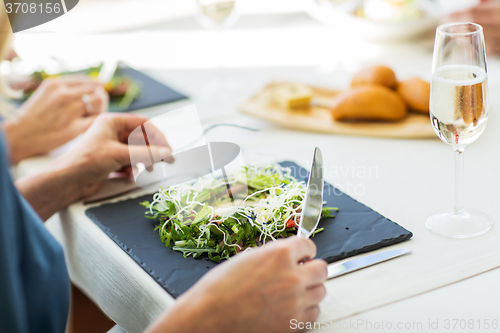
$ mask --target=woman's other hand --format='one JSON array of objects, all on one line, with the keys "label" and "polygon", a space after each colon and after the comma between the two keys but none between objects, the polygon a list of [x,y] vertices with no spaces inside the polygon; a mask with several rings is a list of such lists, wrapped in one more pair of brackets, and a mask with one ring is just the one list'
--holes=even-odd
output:
[{"label": "woman's other hand", "polygon": [[155,139],[149,141],[150,146],[142,145],[128,146],[128,137],[133,130],[147,122],[147,118],[131,114],[114,114],[106,113],[98,116],[90,127],[74,145],[45,168],[42,172],[24,177],[15,182],[19,190],[42,218],[46,219],[59,210],[75,201],[89,196],[95,193],[112,172],[120,171],[130,174],[130,154],[141,157],[146,161],[150,158],[150,154],[157,156],[169,163],[175,161],[171,155],[171,148],[162,133],[153,126],[148,123],[148,136]]},{"label": "woman's other hand", "polygon": [[167,162],[171,163],[175,160],[171,155],[171,148],[163,134],[152,125],[147,123],[148,131],[149,146],[143,145],[128,145],[130,134],[138,127],[147,122],[148,118],[130,114],[104,114],[99,116],[75,146],[55,161],[54,165],[63,165],[73,169],[75,176],[74,180],[79,186],[79,199],[92,195],[108,177],[110,173],[119,171],[131,174],[130,155],[132,154],[141,162],[150,162],[150,155],[161,157]]},{"label": "woman's other hand", "polygon": [[43,154],[64,144],[86,131],[99,114],[106,111],[108,107],[108,95],[98,81],[82,76],[69,76],[65,77],[50,78],[43,81],[41,85],[21,107],[15,117],[1,124],[6,135],[10,146],[11,159],[14,164],[25,158]]},{"label": "woman's other hand", "polygon": [[319,314],[319,304],[326,294],[324,283],[327,277],[327,263],[320,259],[309,260],[300,265],[301,259],[312,258],[316,255],[316,245],[309,239],[294,237],[269,243],[262,247],[239,254],[218,266],[205,275],[190,289],[177,299],[173,308],[160,317],[147,333],[172,332],[180,333],[225,332],[253,333],[268,332],[293,332],[293,324],[313,322]]}]

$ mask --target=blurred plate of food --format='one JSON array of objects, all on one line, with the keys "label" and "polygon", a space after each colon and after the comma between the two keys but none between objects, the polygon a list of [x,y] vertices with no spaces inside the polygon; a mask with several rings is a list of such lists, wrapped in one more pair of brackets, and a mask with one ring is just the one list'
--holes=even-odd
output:
[{"label": "blurred plate of food", "polygon": [[[109,112],[128,112],[168,103],[174,102],[188,98],[188,97],[161,83],[141,72],[130,67],[123,63],[119,63],[114,74],[110,80],[104,83],[104,87],[110,96]],[[49,67],[32,71],[28,70],[24,70],[8,76],[7,83],[20,97],[12,102],[20,104],[26,100],[45,79],[53,77],[58,77],[68,75],[85,75],[97,80],[103,64],[101,64],[81,70],[73,71],[64,70],[64,66],[58,66],[59,71],[53,67]]]},{"label": "blurred plate of food", "polygon": [[414,77],[398,81],[394,72],[388,66],[374,66],[362,70],[354,75],[350,88],[343,90],[316,87],[294,82],[273,81],[240,106],[240,111],[245,113],[291,129],[306,131],[348,135],[412,139],[436,137],[429,118],[429,106],[430,84],[422,79]]},{"label": "blurred plate of food", "polygon": [[354,36],[364,39],[384,41],[406,39],[418,36],[431,31],[437,27],[440,15],[440,8],[436,0],[309,0],[307,11],[312,17],[325,24],[346,29]]}]

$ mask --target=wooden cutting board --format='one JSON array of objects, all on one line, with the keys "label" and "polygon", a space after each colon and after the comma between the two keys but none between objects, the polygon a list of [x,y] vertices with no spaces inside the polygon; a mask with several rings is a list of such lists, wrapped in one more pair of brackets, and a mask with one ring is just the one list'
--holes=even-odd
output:
[{"label": "wooden cutting board", "polygon": [[[394,138],[405,138],[409,139],[428,138],[435,138],[437,137],[431,125],[430,120],[428,115],[418,114],[410,112],[407,118],[401,121],[395,122],[378,122],[374,121],[354,122],[334,121],[331,117],[329,109],[323,106],[313,106],[305,110],[286,110],[275,104],[272,98],[272,92],[275,87],[288,83],[275,81],[269,84],[249,100],[240,106],[240,111],[288,128],[305,131],[349,135]],[[318,100],[327,105],[330,100],[341,91],[312,87],[314,94],[314,99]]]}]

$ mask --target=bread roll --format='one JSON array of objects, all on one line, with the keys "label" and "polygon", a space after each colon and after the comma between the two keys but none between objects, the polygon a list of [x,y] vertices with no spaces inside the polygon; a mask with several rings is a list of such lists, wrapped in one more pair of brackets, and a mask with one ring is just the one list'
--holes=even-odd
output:
[{"label": "bread roll", "polygon": [[409,78],[411,79],[404,80],[400,82],[397,87],[397,91],[403,98],[410,109],[418,112],[428,114],[429,110],[430,84],[427,82],[418,78]]},{"label": "bread roll", "polygon": [[334,104],[331,109],[331,113],[334,120],[379,120],[396,121],[405,118],[407,114],[407,108],[404,101],[401,96],[392,90],[384,86],[371,84],[372,85],[364,85],[350,89],[340,94],[335,97]]},{"label": "bread roll", "polygon": [[396,75],[392,69],[388,67],[384,66],[376,66],[368,68],[362,70],[356,74],[354,76],[351,83],[351,87],[356,87],[361,85],[372,84],[379,84],[387,87],[392,89],[396,87],[397,83]]}]

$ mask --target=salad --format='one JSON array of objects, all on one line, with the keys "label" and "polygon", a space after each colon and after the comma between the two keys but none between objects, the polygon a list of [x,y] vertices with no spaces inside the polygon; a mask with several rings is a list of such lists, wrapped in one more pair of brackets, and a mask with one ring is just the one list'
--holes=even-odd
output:
[{"label": "salad", "polygon": [[[196,259],[205,253],[213,262],[228,259],[235,254],[280,238],[285,238],[297,234],[306,186],[305,182],[301,182],[292,176],[289,168],[274,165],[272,166],[259,166],[243,167],[223,179],[213,177],[207,178],[200,178],[192,184],[182,184],[159,189],[154,195],[152,203],[145,201],[140,204],[147,208],[146,216],[158,222],[155,228],[166,246],[183,253],[185,258],[191,255]],[[338,209],[333,207],[322,207],[322,217],[333,217]],[[312,236],[324,230],[317,228]]]}]

